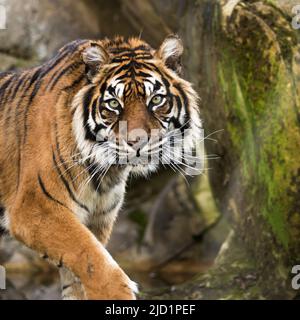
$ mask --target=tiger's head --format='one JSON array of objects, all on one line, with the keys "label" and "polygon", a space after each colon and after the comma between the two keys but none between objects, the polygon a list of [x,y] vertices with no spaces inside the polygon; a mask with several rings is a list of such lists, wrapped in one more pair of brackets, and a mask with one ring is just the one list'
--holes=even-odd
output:
[{"label": "tiger's head", "polygon": [[175,170],[182,166],[189,168],[196,157],[194,153],[195,148],[201,137],[201,122],[198,111],[198,97],[191,84],[181,77],[182,72],[181,59],[183,52],[183,46],[181,41],[177,36],[173,35],[166,38],[158,50],[155,50],[142,40],[133,37],[127,41],[120,37],[110,40],[90,42],[88,47],[83,51],[82,58],[85,64],[89,83],[75,96],[73,104],[75,108],[73,126],[78,146],[82,155],[83,159],[96,164],[100,171],[108,170],[109,166],[125,166],[130,168],[132,172],[139,174],[146,174],[157,169],[160,164],[170,165]]}]

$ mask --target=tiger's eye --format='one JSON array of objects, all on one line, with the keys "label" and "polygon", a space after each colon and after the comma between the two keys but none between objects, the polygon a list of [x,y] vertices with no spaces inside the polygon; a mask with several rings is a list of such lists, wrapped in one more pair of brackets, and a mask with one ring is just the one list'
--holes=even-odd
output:
[{"label": "tiger's eye", "polygon": [[108,103],[111,108],[118,108],[119,104],[120,105],[118,101],[115,99],[113,99],[108,102]]},{"label": "tiger's eye", "polygon": [[153,97],[151,101],[152,104],[154,105],[158,105],[162,102],[163,98],[162,96],[158,95],[157,95]]}]

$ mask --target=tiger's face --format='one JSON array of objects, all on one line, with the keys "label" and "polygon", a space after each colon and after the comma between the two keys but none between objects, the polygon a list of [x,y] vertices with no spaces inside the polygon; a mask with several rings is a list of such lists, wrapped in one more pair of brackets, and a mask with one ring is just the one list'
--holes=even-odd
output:
[{"label": "tiger's face", "polygon": [[189,167],[185,162],[195,160],[193,152],[197,143],[201,136],[201,123],[199,115],[197,102],[198,98],[190,83],[181,78],[181,56],[183,52],[183,46],[178,36],[171,36],[166,39],[158,50],[154,50],[146,43],[138,39],[130,39],[126,42],[120,38],[93,43],[83,52],[83,57],[89,82],[75,97],[74,102],[76,108],[73,125],[79,149],[84,159],[97,165],[100,170],[107,170],[111,166],[127,166],[135,173],[144,174],[157,169],[160,164],[169,165],[176,169],[181,165]]}]

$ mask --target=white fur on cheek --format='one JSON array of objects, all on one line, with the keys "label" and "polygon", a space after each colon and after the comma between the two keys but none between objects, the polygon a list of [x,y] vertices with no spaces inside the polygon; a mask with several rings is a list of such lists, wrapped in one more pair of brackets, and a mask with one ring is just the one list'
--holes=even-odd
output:
[{"label": "white fur on cheek", "polygon": [[[73,118],[73,122],[72,124],[73,130],[79,151],[80,151],[83,159],[87,159],[89,156],[89,160],[94,162],[100,165],[105,161],[106,163],[105,153],[100,145],[96,145],[92,142],[85,139],[85,132],[83,120],[83,112],[82,99],[85,93],[89,90],[90,86],[86,86],[88,87],[84,88],[77,93],[73,100],[72,109],[75,110]],[[95,157],[91,158],[90,157],[92,153]]]}]

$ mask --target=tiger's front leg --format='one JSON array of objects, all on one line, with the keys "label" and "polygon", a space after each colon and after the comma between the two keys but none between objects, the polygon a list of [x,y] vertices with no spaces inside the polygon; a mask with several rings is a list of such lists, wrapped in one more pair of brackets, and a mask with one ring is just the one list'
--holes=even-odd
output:
[{"label": "tiger's front leg", "polygon": [[28,196],[18,200],[21,205],[15,208],[10,212],[11,220],[11,231],[14,236],[31,248],[48,257],[51,261],[55,261],[59,267],[64,267],[71,271],[80,281],[83,286],[84,298],[91,299],[135,299],[134,290],[134,284],[121,269],[112,258],[105,248],[87,228],[74,216],[72,212],[58,204],[43,200],[39,201],[38,196],[35,194],[35,201],[27,200]]},{"label": "tiger's front leg", "polygon": [[[68,268],[62,267],[60,270],[60,278],[61,282],[62,296],[64,300],[83,300],[87,298],[85,294],[84,289],[80,281]],[[106,246],[112,231],[114,220],[107,220],[100,223],[95,218],[88,227],[93,233],[100,242],[105,246]]]}]

